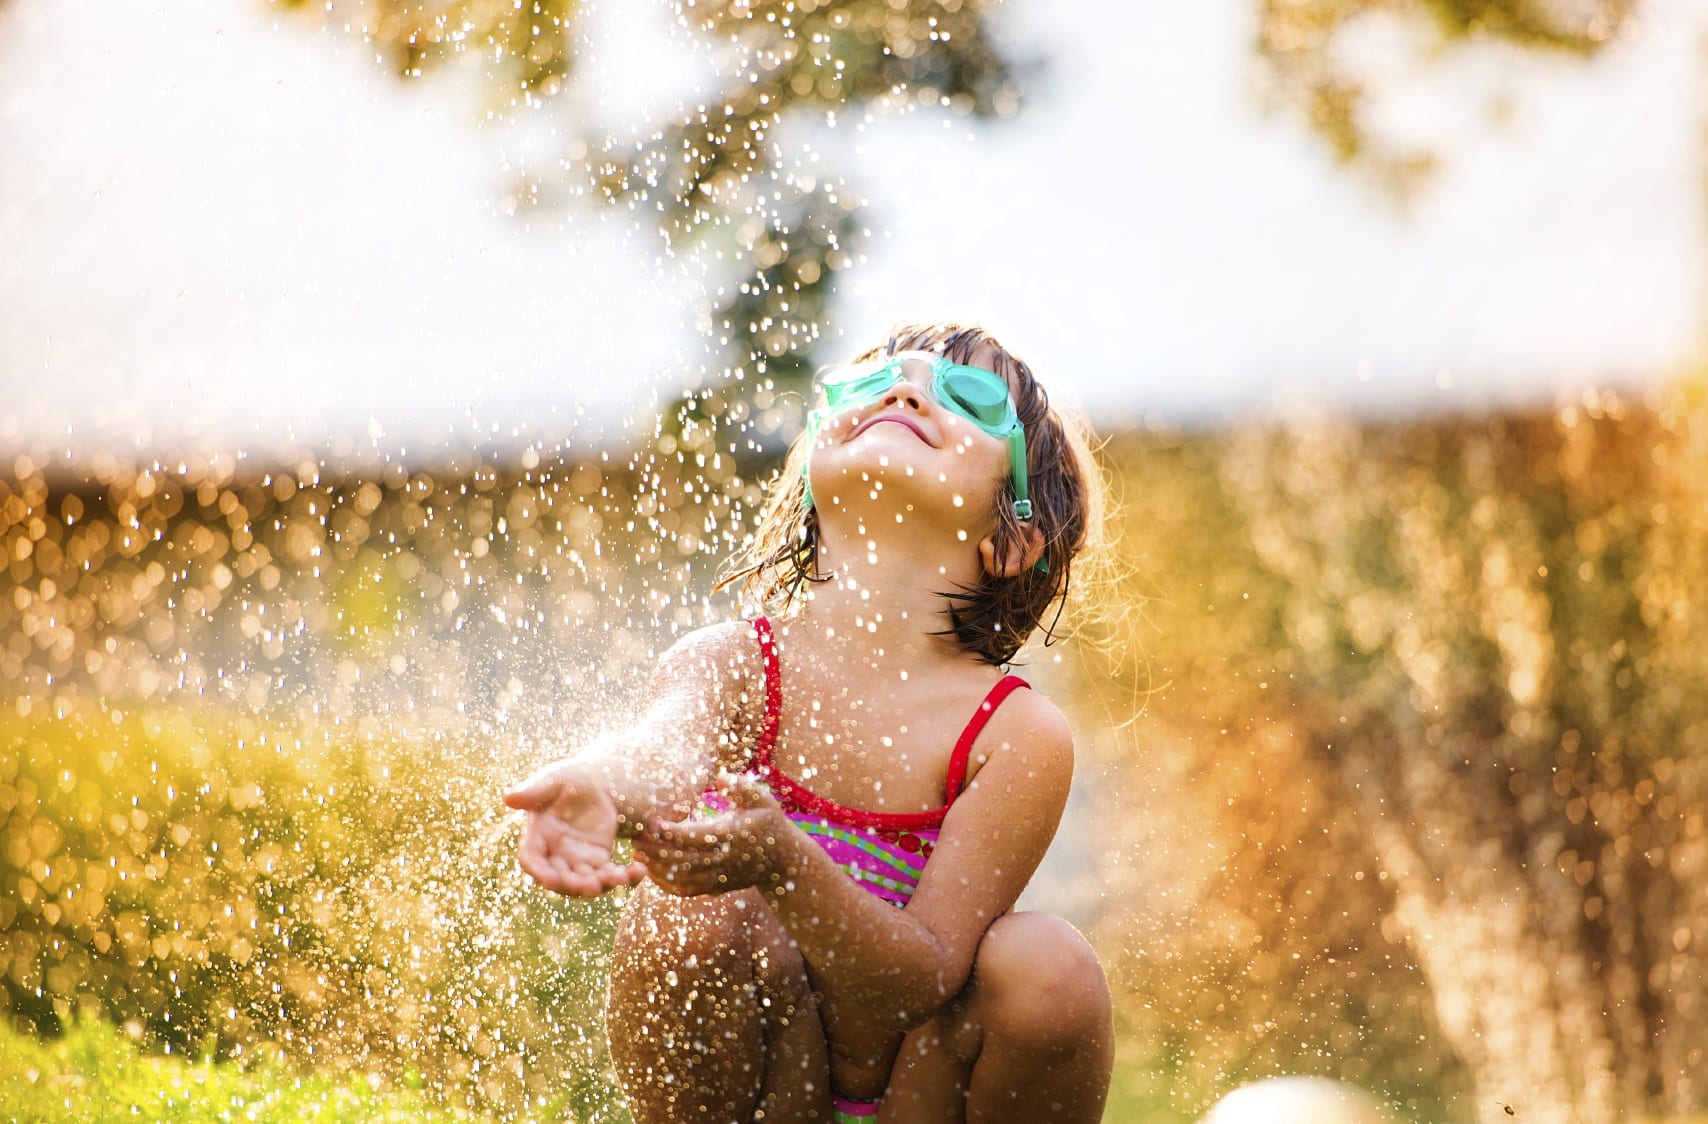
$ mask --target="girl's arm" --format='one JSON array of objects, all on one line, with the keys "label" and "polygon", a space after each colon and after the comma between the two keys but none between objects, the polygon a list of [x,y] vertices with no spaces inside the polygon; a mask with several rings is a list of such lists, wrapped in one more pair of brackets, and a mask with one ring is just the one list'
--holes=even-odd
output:
[{"label": "girl's arm", "polygon": [[575,755],[541,769],[506,794],[504,803],[529,813],[518,855],[524,870],[545,887],[571,896],[593,896],[618,886],[635,884],[646,872],[639,864],[617,865],[612,855],[618,836],[638,833],[643,824],[663,813],[686,814],[720,763],[743,741],[738,734],[745,708],[742,692],[748,670],[743,654],[752,646],[744,624],[737,623],[697,631],[682,639],[661,657],[652,680],[649,704],[634,726],[599,737]]},{"label": "girl's arm", "polygon": [[762,792],[745,782],[730,790],[738,810],[717,820],[652,825],[635,845],[657,883],[678,894],[715,893],[750,885],[761,888],[809,963],[837,989],[891,1028],[907,1029],[930,1018],[964,987],[980,940],[993,921],[1012,906],[1044,855],[1064,809],[1072,770],[1072,740],[1065,721],[1052,704],[1032,692],[1020,692],[995,714],[980,738],[985,763],[951,809],[920,884],[906,909],[900,911],[861,889]]}]

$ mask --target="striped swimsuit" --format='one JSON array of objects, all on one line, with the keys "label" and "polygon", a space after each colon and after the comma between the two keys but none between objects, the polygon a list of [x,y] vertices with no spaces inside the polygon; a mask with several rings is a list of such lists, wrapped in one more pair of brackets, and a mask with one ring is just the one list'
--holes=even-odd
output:
[{"label": "striped swimsuit", "polygon": [[[753,621],[764,664],[765,718],[747,771],[764,780],[791,820],[817,843],[858,886],[900,909],[908,905],[938,839],[940,827],[963,786],[973,744],[995,710],[1013,690],[1029,685],[1017,676],[1006,675],[992,687],[963,730],[952,752],[945,779],[945,803],[937,809],[914,813],[882,813],[849,808],[815,794],[782,771],[773,759],[782,706],[781,670],[769,621],[760,616]],[[878,1113],[878,1102],[835,1096],[837,1124],[872,1120]]]}]

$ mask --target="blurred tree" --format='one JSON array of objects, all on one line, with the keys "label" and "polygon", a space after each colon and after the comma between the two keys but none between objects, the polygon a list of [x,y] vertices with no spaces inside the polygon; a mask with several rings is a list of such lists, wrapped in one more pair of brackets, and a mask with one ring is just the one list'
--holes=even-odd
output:
[{"label": "blurred tree", "polygon": [[[691,452],[709,449],[718,422],[756,417],[747,440],[770,438],[782,424],[776,390],[803,388],[810,376],[808,353],[818,336],[837,273],[855,262],[865,233],[859,194],[833,172],[818,172],[801,159],[804,144],[781,145],[778,134],[803,118],[834,118],[850,109],[886,105],[900,109],[937,107],[982,117],[1011,116],[1018,107],[1016,68],[997,48],[989,24],[990,0],[679,0],[674,6],[683,29],[712,46],[720,85],[709,99],[626,135],[607,122],[577,122],[556,179],[520,183],[513,197],[529,206],[591,197],[652,215],[671,253],[685,246],[711,260],[733,260],[735,276],[719,289],[701,324],[723,356],[705,390],[666,412],[663,426]],[[558,93],[573,73],[579,3],[570,0],[455,0],[421,3],[410,0],[271,0],[317,18],[340,20],[358,30],[397,75],[414,78],[458,61],[477,67],[500,110],[521,112]]]},{"label": "blurred tree", "polygon": [[[1193,591],[1161,645],[1179,682],[1158,705],[1157,735],[1187,759],[1183,827],[1214,846],[1192,908],[1210,918],[1194,954],[1219,946],[1246,982],[1238,1019],[1253,1027],[1274,990],[1346,1007],[1305,968],[1328,959],[1369,978],[1366,996],[1403,988],[1358,913],[1310,909],[1299,888],[1313,883],[1344,907],[1370,894],[1363,872],[1374,868],[1388,896],[1382,932],[1404,940],[1428,984],[1436,1030],[1471,1071],[1478,1117],[1504,1121],[1504,1103],[1528,1120],[1589,1124],[1701,1109],[1708,1034],[1708,897],[1708,658],[1701,642],[1708,575],[1708,410],[1683,391],[1652,407],[1606,397],[1556,415],[1400,425],[1262,429],[1202,442],[1214,477],[1151,471],[1135,551],[1160,586]],[[1346,1040],[1392,1054],[1392,1036],[1364,1031]],[[1235,1026],[1234,1038],[1255,1046],[1266,1036]],[[1170,508],[1196,508],[1196,520],[1167,516]]]},{"label": "blurred tree", "polygon": [[1315,699],[1313,737],[1358,808],[1396,893],[1395,914],[1430,980],[1442,1026],[1476,1075],[1481,1095],[1523,1107],[1527,1120],[1608,1121],[1699,1105],[1708,1022],[1701,940],[1708,932],[1708,840],[1702,810],[1708,791],[1708,660],[1699,641],[1708,576],[1708,417],[1681,396],[1653,411],[1608,398],[1561,415],[1407,427],[1335,428],[1254,435],[1228,465],[1230,480],[1249,511],[1251,542],[1287,588],[1275,637],[1293,650],[1298,689]]},{"label": "blurred tree", "polygon": [[1517,47],[1588,57],[1610,44],[1633,16],[1638,0],[1556,0],[1540,3],[1523,0],[1259,0],[1256,49],[1269,94],[1278,104],[1305,119],[1341,161],[1361,167],[1401,194],[1418,186],[1438,162],[1435,152],[1395,145],[1370,122],[1370,102],[1382,77],[1356,65],[1358,54],[1347,50],[1345,44],[1362,30],[1383,22],[1398,26],[1413,49],[1423,52],[1471,43],[1497,42]]},{"label": "blurred tree", "polygon": [[[1104,771],[1099,786],[1123,795],[1099,808],[1100,871],[1107,907],[1095,929],[1122,1012],[1123,1078],[1148,1119],[1194,1121],[1232,1087],[1277,1074],[1317,1074],[1375,1090],[1403,1121],[1464,1120],[1471,1080],[1438,1021],[1416,957],[1391,917],[1393,897],[1388,875],[1317,737],[1317,711],[1334,700],[1299,687],[1296,652],[1283,632],[1289,579],[1266,564],[1253,543],[1251,513],[1227,474],[1240,438],[1230,433],[1145,433],[1113,435],[1104,454],[1123,491],[1121,552],[1136,571],[1112,597],[1117,606],[1143,602],[1145,620],[1113,624],[1112,643],[1085,646],[1092,697],[1109,697],[1111,681],[1145,692],[1143,716],[1087,747],[1085,767]],[[1150,666],[1135,670],[1125,651],[1144,649]]]},{"label": "blurred tree", "polygon": [[[1601,1121],[1701,1105],[1705,1017],[1702,961],[1704,846],[1703,681],[1707,668],[1686,629],[1701,612],[1687,591],[1704,587],[1701,405],[1679,397],[1654,412],[1612,400],[1556,418],[1396,429],[1271,433],[1252,439],[1231,475],[1252,513],[1251,539],[1290,591],[1280,631],[1301,658],[1301,688],[1333,713],[1315,731],[1348,799],[1357,802],[1396,893],[1394,912],[1430,980],[1441,1024],[1476,1076],[1483,1119],[1503,1119],[1500,1101],[1521,1105],[1530,1119]],[[1344,162],[1369,170],[1403,194],[1434,167],[1435,153],[1394,148],[1369,122],[1370,87],[1350,66],[1344,44],[1362,23],[1401,20],[1418,43],[1438,46],[1483,41],[1589,57],[1610,44],[1633,16],[1636,0],[1592,0],[1547,4],[1467,0],[1261,0],[1258,51],[1277,101],[1303,116]]]}]

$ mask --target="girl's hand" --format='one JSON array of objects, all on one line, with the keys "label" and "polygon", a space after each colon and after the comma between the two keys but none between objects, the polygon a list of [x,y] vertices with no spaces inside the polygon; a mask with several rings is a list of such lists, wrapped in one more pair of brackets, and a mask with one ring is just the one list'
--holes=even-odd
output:
[{"label": "girl's hand", "polygon": [[734,806],[730,811],[709,819],[671,822],[653,821],[635,838],[635,852],[656,885],[679,897],[715,894],[751,887],[773,890],[794,875],[787,860],[787,844],[794,827],[778,804],[753,777],[743,776],[732,782],[720,781],[718,787]]},{"label": "girl's hand", "polygon": [[503,796],[506,806],[529,812],[519,848],[520,865],[539,885],[567,896],[592,897],[619,886],[632,886],[646,876],[646,868],[638,863],[619,865],[613,859],[620,814],[610,795],[586,769],[571,760],[545,767]]}]

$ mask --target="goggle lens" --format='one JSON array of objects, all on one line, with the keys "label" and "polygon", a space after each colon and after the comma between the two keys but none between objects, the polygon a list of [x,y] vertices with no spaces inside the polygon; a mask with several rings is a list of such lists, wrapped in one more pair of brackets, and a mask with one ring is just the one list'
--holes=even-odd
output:
[{"label": "goggle lens", "polygon": [[993,375],[975,375],[960,367],[939,377],[934,388],[942,397],[943,403],[993,433],[1003,428],[1014,415],[1014,409],[1006,382]]},{"label": "goggle lens", "polygon": [[939,403],[995,436],[1005,436],[1019,424],[1008,385],[1001,377],[983,368],[954,364],[940,356],[923,353],[904,353],[881,360],[832,370],[821,379],[819,386],[828,412],[835,413],[873,401],[903,378],[903,361],[916,358],[927,363],[933,374],[928,390]]},{"label": "goggle lens", "polygon": [[827,405],[833,412],[874,400],[900,380],[899,364],[886,364],[878,367],[864,365],[834,372],[820,384]]}]

